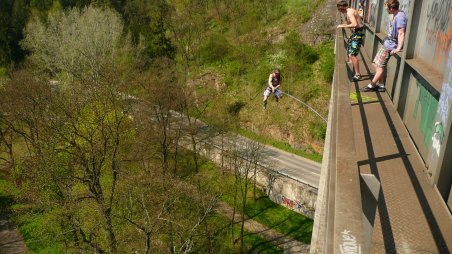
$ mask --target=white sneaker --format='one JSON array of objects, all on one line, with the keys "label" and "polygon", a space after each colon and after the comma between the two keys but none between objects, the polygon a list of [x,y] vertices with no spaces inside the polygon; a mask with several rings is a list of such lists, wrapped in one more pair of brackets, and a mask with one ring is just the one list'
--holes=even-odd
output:
[{"label": "white sneaker", "polygon": [[377,86],[373,86],[371,82],[370,84],[369,84],[365,86],[360,88],[359,91],[361,92],[365,92],[376,91]]},{"label": "white sneaker", "polygon": [[376,90],[379,92],[385,92],[386,91],[385,86],[384,84],[377,84]]},{"label": "white sneaker", "polygon": [[361,75],[360,74],[356,74],[352,77],[352,81],[359,81],[361,79]]}]

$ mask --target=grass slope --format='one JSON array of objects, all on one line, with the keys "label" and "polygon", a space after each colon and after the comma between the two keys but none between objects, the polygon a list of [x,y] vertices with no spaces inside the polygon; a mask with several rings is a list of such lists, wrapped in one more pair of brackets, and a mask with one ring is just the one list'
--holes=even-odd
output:
[{"label": "grass slope", "polygon": [[207,32],[205,43],[201,45],[199,61],[191,66],[190,84],[194,87],[198,101],[206,110],[203,115],[204,120],[210,124],[217,122],[232,121],[239,122],[235,126],[237,132],[250,133],[247,137],[262,137],[260,141],[269,140],[268,144],[280,143],[279,148],[291,147],[286,149],[317,161],[321,158],[326,129],[324,122],[318,116],[298,102],[286,96],[278,103],[270,97],[267,112],[262,110],[262,94],[266,86],[268,76],[271,70],[277,68],[281,68],[283,79],[281,89],[309,104],[323,115],[327,117],[331,82],[334,64],[333,42],[326,42],[320,45],[312,46],[303,43],[299,30],[302,23],[306,22],[323,1],[310,0],[290,1],[276,1],[276,6],[270,10],[269,18],[265,19],[258,15],[243,16],[231,23],[212,18],[213,28]]}]

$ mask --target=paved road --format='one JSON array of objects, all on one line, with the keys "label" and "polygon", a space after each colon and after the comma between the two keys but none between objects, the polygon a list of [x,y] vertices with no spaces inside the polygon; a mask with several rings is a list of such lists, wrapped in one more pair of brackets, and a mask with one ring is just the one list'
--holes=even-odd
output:
[{"label": "paved road", "polygon": [[[263,155],[263,160],[260,164],[269,168],[281,174],[298,181],[311,186],[317,189],[319,184],[321,164],[297,155],[289,153],[271,146],[261,144],[260,148]],[[217,148],[221,148],[221,138],[213,133],[208,126],[198,120],[196,121],[200,127],[199,138],[206,142],[213,143]],[[228,145],[222,147],[233,147],[232,142],[239,142],[243,148],[248,147],[251,140],[241,136],[236,136],[228,135]],[[178,124],[182,124],[186,123],[182,114],[174,112],[173,116],[182,121],[178,121]],[[206,139],[206,135],[211,137]],[[228,151],[228,148],[224,149]]]},{"label": "paved road", "polygon": [[289,153],[273,147],[265,146],[264,153],[273,169],[283,174],[302,182],[310,185],[318,189],[320,174],[321,164],[302,157],[294,154]]},{"label": "paved road", "polygon": [[[263,160],[260,164],[269,168],[281,174],[314,187],[318,188],[319,183],[320,175],[321,164],[316,162],[294,154],[292,154],[274,147],[266,145],[261,145],[262,147]],[[245,142],[254,142],[243,137],[238,137]]]}]

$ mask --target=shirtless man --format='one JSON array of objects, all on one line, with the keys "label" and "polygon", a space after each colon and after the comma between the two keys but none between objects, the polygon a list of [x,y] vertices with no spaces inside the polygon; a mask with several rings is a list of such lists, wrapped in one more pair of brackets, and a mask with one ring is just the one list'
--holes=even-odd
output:
[{"label": "shirtless man", "polygon": [[361,77],[357,55],[359,54],[360,48],[362,44],[364,35],[363,21],[361,16],[360,16],[358,11],[353,8],[348,7],[348,1],[342,0],[337,2],[337,7],[338,11],[342,13],[346,13],[347,17],[347,24],[341,24],[336,27],[339,28],[350,28],[352,32],[349,41],[348,48],[348,52],[349,58],[353,65],[354,66],[355,74],[352,78],[354,82],[355,81],[359,80]]},{"label": "shirtless man", "polygon": [[268,82],[268,86],[264,92],[263,95],[264,97],[263,102],[263,106],[264,110],[266,110],[267,102],[268,97],[273,93],[274,93],[277,103],[282,96],[282,92],[279,90],[281,83],[281,74],[279,69],[276,70],[272,71],[269,76]]}]

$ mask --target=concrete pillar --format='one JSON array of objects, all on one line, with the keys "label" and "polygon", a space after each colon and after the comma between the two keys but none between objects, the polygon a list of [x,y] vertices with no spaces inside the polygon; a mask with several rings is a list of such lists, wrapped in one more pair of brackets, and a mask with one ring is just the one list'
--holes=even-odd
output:
[{"label": "concrete pillar", "polygon": [[428,171],[431,181],[438,189],[445,201],[449,200],[449,207],[452,211],[452,202],[449,196],[450,196],[452,181],[452,157],[450,156],[452,153],[452,138],[450,135],[450,131],[452,119],[452,48],[449,53],[448,60],[445,71],[443,84],[438,106],[432,138],[432,146],[429,150],[429,154],[426,162],[428,167]]}]

